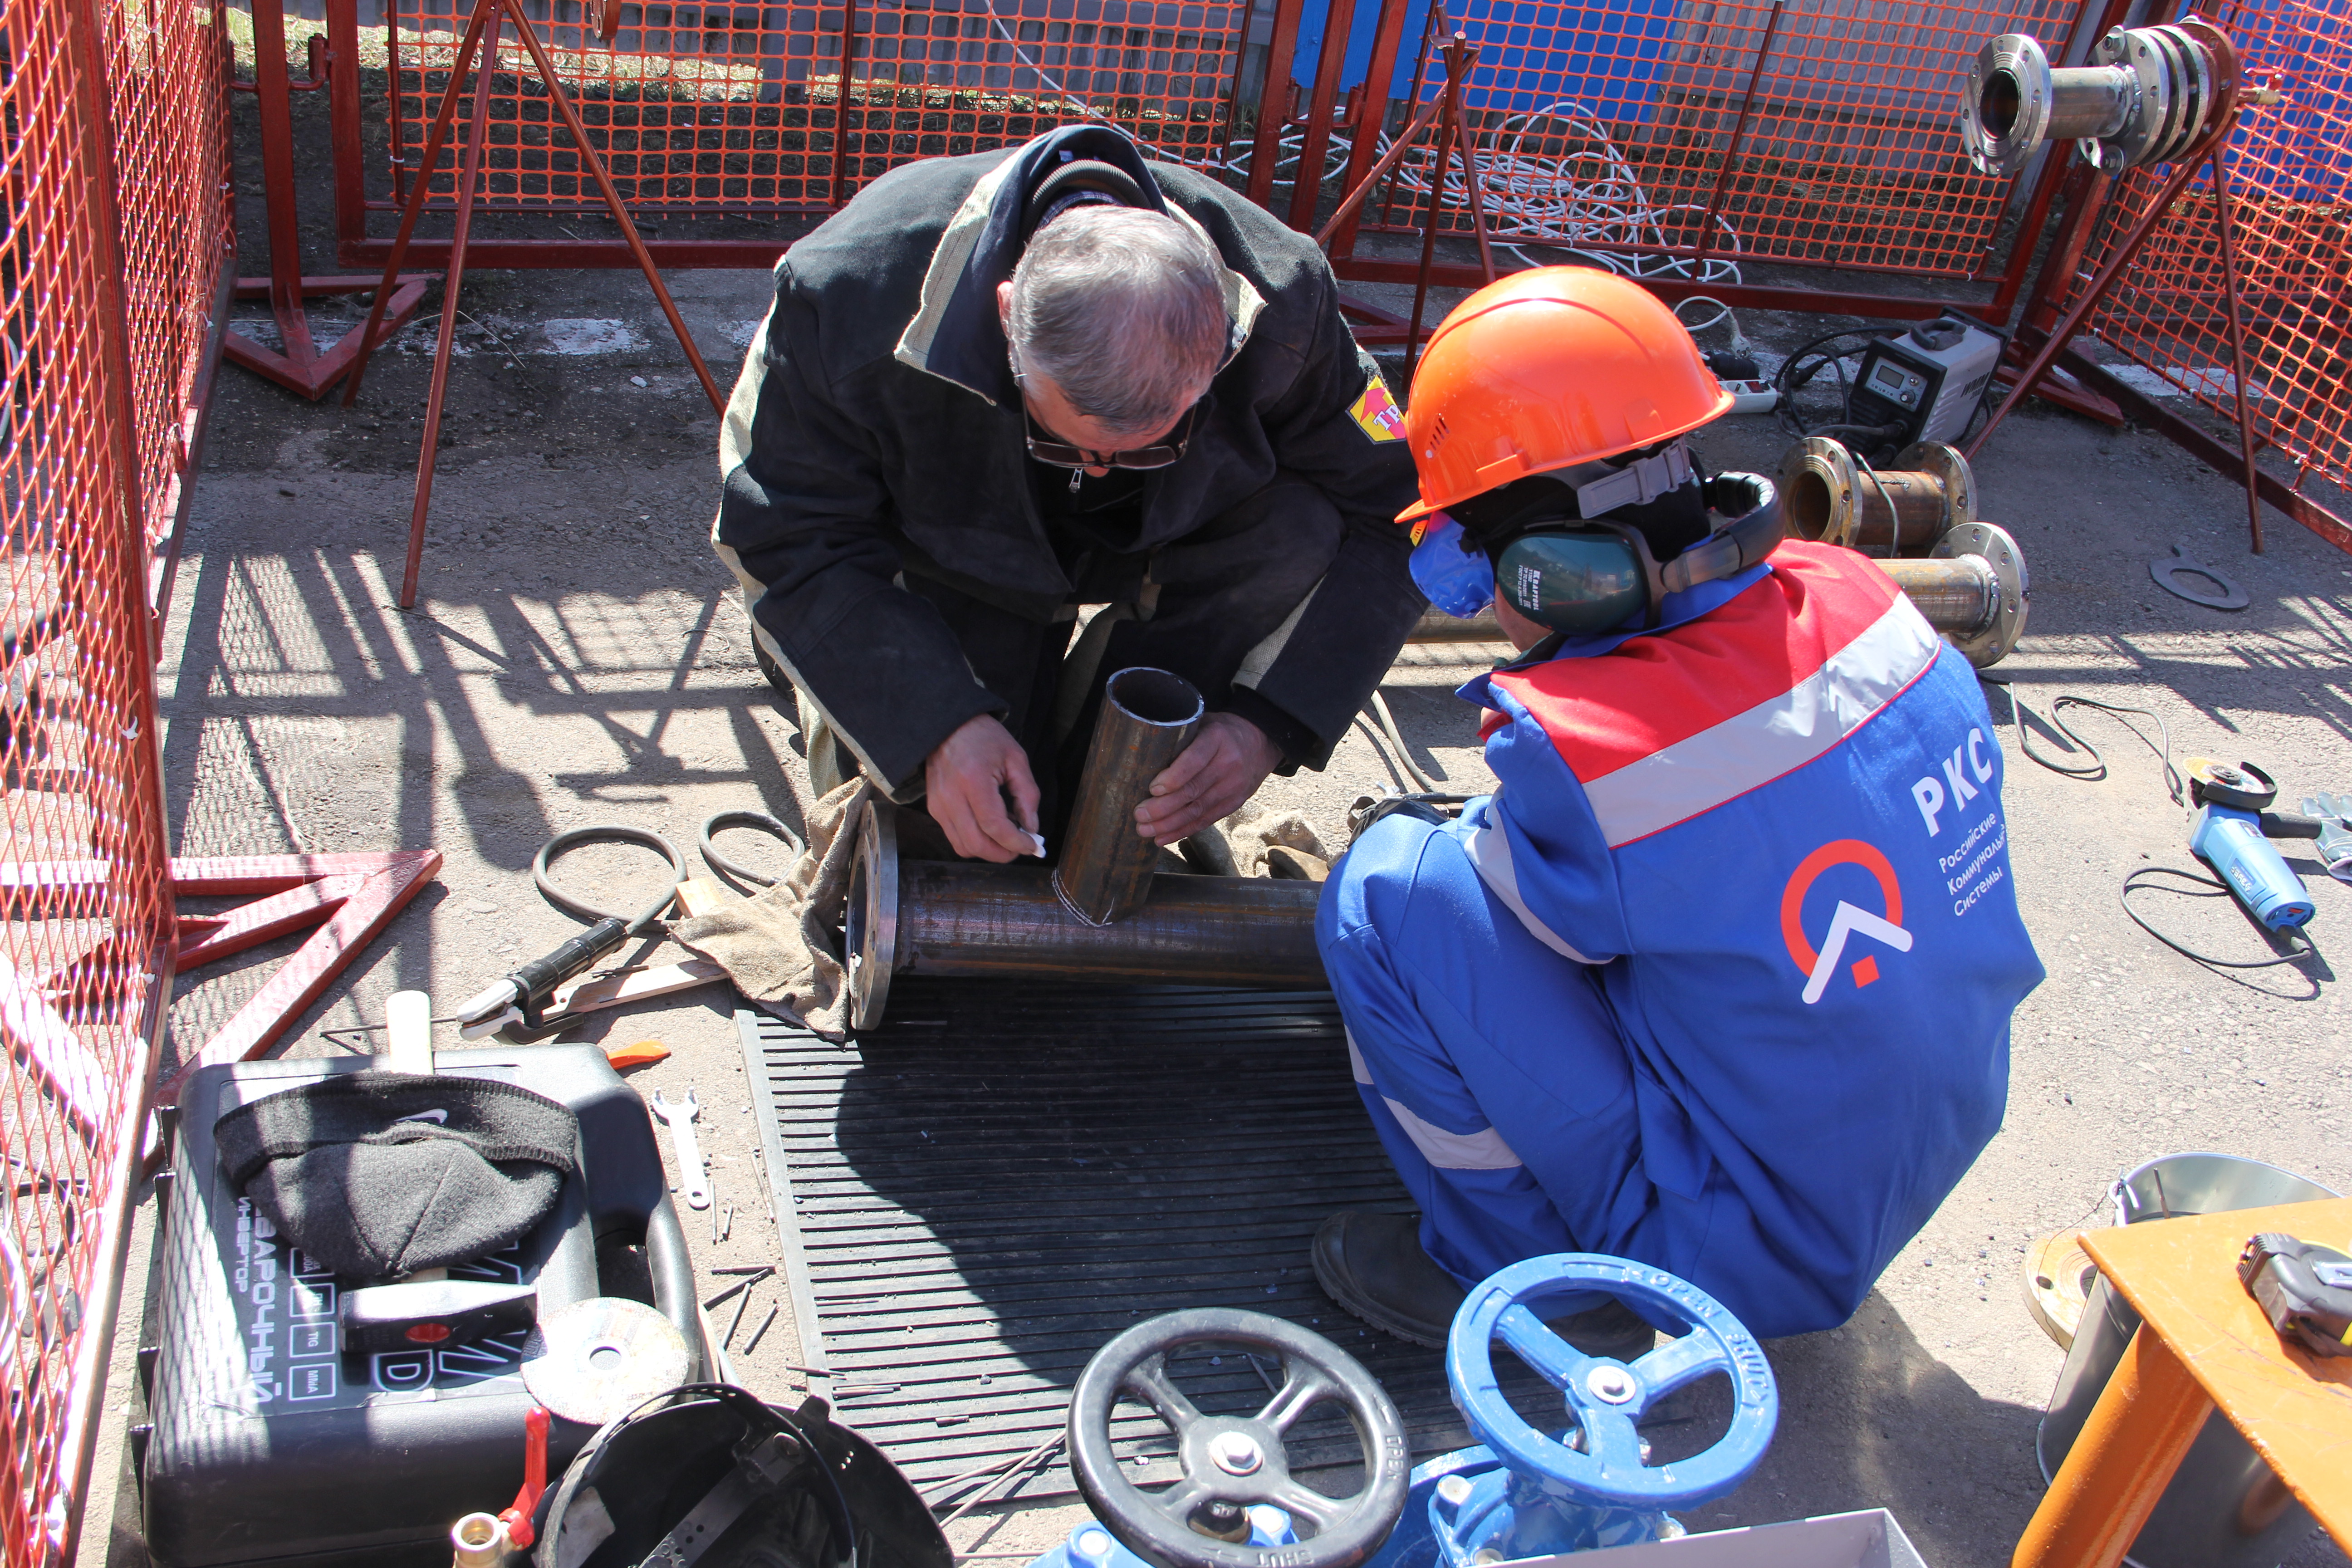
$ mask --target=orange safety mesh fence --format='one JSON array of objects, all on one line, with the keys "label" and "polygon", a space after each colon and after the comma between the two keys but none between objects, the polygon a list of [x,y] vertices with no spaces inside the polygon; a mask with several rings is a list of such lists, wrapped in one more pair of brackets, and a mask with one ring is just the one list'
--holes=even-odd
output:
[{"label": "orange safety mesh fence", "polygon": [[0,1563],[46,1564],[70,1543],[88,1480],[163,1003],[171,979],[173,908],[156,754],[148,565],[176,503],[185,401],[201,381],[222,265],[222,117],[216,17],[152,0],[0,0]]},{"label": "orange safety mesh fence", "polygon": [[[575,0],[535,0],[528,9],[625,202],[646,214],[766,216],[833,210],[886,170],[917,159],[1012,146],[1061,124],[1107,120],[1169,158],[1203,165],[1219,161],[1249,8],[1244,0],[851,0],[845,5],[625,4],[610,47],[593,42]],[[554,212],[601,211],[603,206],[521,46],[508,36],[491,101],[484,206]],[[463,0],[400,0],[388,9],[394,188],[370,205],[394,206],[406,195],[471,7]],[[436,206],[452,205],[461,139],[454,134],[431,185]]]},{"label": "orange safety mesh fence", "polygon": [[[1929,5],[1904,0],[1831,0],[1801,7],[1752,0],[1686,6],[1673,0],[1460,0],[1446,14],[1481,51],[1465,88],[1465,121],[1481,160],[1490,234],[1530,249],[1529,260],[1559,260],[1562,248],[1614,256],[1674,258],[1677,275],[1723,277],[1742,259],[1971,279],[2002,269],[2011,182],[1971,170],[1956,131],[1968,68],[1984,39],[2005,31],[2034,32],[2059,56],[2084,5],[2078,0],[1979,0]],[[1368,226],[1420,229],[1435,162],[1433,133],[1370,207]],[[1441,232],[1469,233],[1472,220],[1458,162],[1451,164],[1441,207]],[[1419,73],[1423,100],[1443,90],[1443,63],[1432,48]],[[1406,36],[1400,58],[1411,66],[1420,39]]]},{"label": "orange safety mesh fence", "polygon": [[[2247,108],[2225,160],[2248,360],[2247,412],[2257,439],[2306,473],[2352,488],[2352,0],[2265,0],[2222,15],[2247,72],[2282,71],[2283,106]],[[2210,169],[2185,190],[2091,317],[2091,331],[2158,377],[2158,395],[2178,391],[2234,425],[2238,417],[2218,221]],[[2127,174],[2100,216],[2073,288],[2077,295],[2157,192],[2164,170],[2139,170]]]},{"label": "orange safety mesh fence", "polygon": [[231,244],[227,205],[226,31],[215,8],[182,0],[115,0],[99,6],[120,194],[125,333],[131,364],[142,510],[151,555],[151,590],[162,590],[171,533],[182,510],[189,455],[196,435],[196,401],[214,346],[219,285],[227,274]]}]

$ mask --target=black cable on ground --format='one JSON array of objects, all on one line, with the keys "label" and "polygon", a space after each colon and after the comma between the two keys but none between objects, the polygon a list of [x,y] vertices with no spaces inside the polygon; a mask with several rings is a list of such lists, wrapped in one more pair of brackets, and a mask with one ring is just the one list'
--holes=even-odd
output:
[{"label": "black cable on ground", "polygon": [[[2095,782],[2105,778],[2108,768],[2100,751],[2059,717],[2061,710],[2072,707],[2099,710],[2120,718],[2131,714],[2147,718],[2157,725],[2161,742],[2152,741],[2128,722],[2125,726],[2160,757],[2168,794],[2175,805],[2186,805],[2185,781],[2169,759],[2168,731],[2161,715],[2148,709],[2113,704],[2063,692],[2053,700],[2048,716],[2033,713],[2007,678],[1979,673],[1982,683],[2004,688],[2009,695],[2021,752],[2042,766],[2063,775]],[[2092,758],[2084,766],[2071,766],[2033,750],[2025,721],[2029,716],[2057,731]]]},{"label": "black cable on ground", "polygon": [[714,872],[740,887],[772,888],[779,879],[754,871],[725,857],[715,846],[714,835],[730,827],[747,827],[764,832],[785,843],[795,858],[804,852],[805,845],[797,834],[772,815],[759,809],[731,809],[713,814],[702,823],[698,838],[698,852]]},{"label": "black cable on ground", "polygon": [[[1775,410],[1785,428],[1800,437],[1845,426],[1809,427],[1795,404],[1795,395],[1825,369],[1834,370],[1840,389],[1839,419],[1850,418],[1852,387],[1846,379],[1841,353],[1820,353],[1817,350],[1843,339],[1860,339],[1864,346],[1882,335],[1877,330],[1851,330],[1823,334],[1803,344],[1781,362],[1771,381],[1780,396]],[[1813,363],[1804,363],[1810,355]]]},{"label": "black cable on ground", "polygon": [[2206,890],[2181,889],[2159,889],[2187,898],[2234,898],[2225,882],[2172,867],[2149,865],[2127,874],[2117,897],[2126,915],[2158,942],[2194,961],[2218,968],[2244,970],[2265,968],[2296,963],[2319,954],[2306,931],[2297,929],[2294,936],[2281,938],[2291,942],[2300,939],[2301,948],[2280,955],[2260,961],[2232,961],[2208,955],[2166,935],[2132,909],[2128,898],[2132,891],[2155,885],[2138,881],[2141,878],[2159,875],[2173,877]]},{"label": "black cable on ground", "polygon": [[549,874],[553,861],[579,845],[593,842],[626,843],[652,848],[667,861],[673,877],[657,898],[626,923],[632,935],[651,929],[669,909],[678,885],[690,874],[685,858],[666,838],[649,830],[620,825],[597,825],[563,830],[548,840],[539,850],[532,864],[532,878],[541,896],[557,908],[592,923],[604,920],[623,918],[573,898],[555,887]]}]

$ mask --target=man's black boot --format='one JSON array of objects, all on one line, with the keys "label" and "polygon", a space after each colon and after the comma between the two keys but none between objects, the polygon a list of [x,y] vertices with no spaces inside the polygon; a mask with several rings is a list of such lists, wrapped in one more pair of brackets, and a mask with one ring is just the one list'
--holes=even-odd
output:
[{"label": "man's black boot", "polygon": [[1312,1247],[1313,1268],[1319,1284],[1336,1304],[1376,1328],[1418,1345],[1443,1349],[1454,1314],[1467,1292],[1425,1253],[1418,1238],[1419,1215],[1344,1210],[1329,1217],[1318,1229]]},{"label": "man's black boot", "polygon": [[[1318,1231],[1311,1253],[1318,1282],[1337,1305],[1375,1327],[1415,1344],[1442,1349],[1466,1293],[1421,1247],[1418,1215],[1345,1210],[1329,1217]],[[1654,1347],[1656,1331],[1620,1301],[1614,1301],[1549,1322],[1548,1326],[1583,1354],[1630,1362]]]}]

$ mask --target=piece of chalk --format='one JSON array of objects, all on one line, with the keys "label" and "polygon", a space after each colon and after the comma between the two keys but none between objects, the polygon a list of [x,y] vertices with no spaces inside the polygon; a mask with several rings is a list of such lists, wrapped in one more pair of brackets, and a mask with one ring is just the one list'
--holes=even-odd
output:
[{"label": "piece of chalk", "polygon": [[1031,853],[1042,859],[1046,854],[1046,846],[1042,835],[1027,832],[1024,836],[1033,847]]}]

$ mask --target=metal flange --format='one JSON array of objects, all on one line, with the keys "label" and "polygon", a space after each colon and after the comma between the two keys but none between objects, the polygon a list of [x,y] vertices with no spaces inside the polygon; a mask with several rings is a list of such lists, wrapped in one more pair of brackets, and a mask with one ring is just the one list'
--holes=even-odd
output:
[{"label": "metal flange", "polygon": [[1974,520],[1975,485],[1967,460],[1957,449],[1941,443],[1917,442],[1902,451],[1889,468],[1873,469],[1856,461],[1843,443],[1824,437],[1806,437],[1785,453],[1778,474],[1784,517],[1793,536],[1874,553],[1925,556],[1951,528]]},{"label": "metal flange", "polygon": [[2049,135],[2054,89],[2052,68],[2039,41],[2026,34],[2004,34],[1984,44],[1972,62],[1963,99],[1962,140],[1973,164],[1981,172],[2007,176],[2021,173]]},{"label": "metal flange", "polygon": [[2235,52],[2226,35],[2199,18],[2179,23],[2112,31],[2097,43],[2089,65],[2053,68],[2038,41],[2024,34],[2000,35],[1983,46],[1971,67],[1962,110],[1962,141],[1974,165],[1982,172],[2007,176],[2020,174],[2047,142],[2074,140],[2091,163],[2111,172],[2174,161],[2193,149],[2237,104]]},{"label": "metal flange", "polygon": [[852,863],[843,942],[851,1003],[849,1023],[854,1031],[878,1026],[887,1007],[891,979],[897,965],[900,885],[895,805],[885,797],[870,795],[860,809],[855,826],[857,837]]},{"label": "metal flange", "polygon": [[2030,579],[2021,550],[2006,531],[1989,523],[1974,521],[1952,531],[1940,541],[1933,553],[1935,559],[1976,558],[1989,566],[1998,590],[1987,621],[1970,634],[1948,633],[1955,647],[1979,668],[1991,667],[2013,650],[2025,627],[2030,602]]}]

